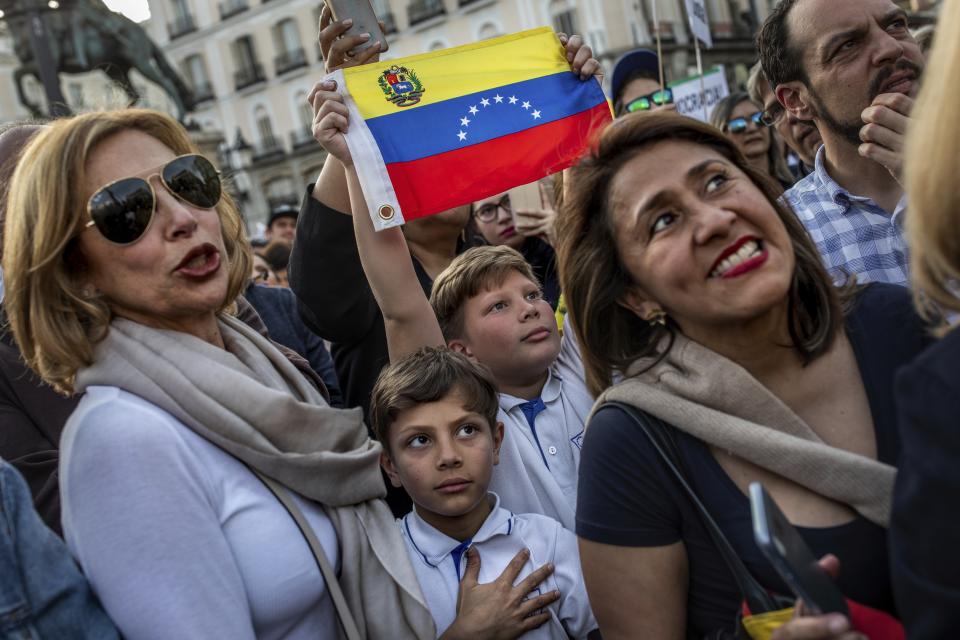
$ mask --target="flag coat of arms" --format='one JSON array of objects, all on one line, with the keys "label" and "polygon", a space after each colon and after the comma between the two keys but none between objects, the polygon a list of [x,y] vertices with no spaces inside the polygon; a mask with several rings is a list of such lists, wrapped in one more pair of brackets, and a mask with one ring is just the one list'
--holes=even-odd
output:
[{"label": "flag coat of arms", "polygon": [[464,46],[340,70],[327,76],[336,82],[348,108],[350,122],[346,137],[375,227],[380,230],[478,200],[536,180],[571,166],[583,153],[593,135],[611,120],[610,107],[596,77],[583,82],[570,69],[563,46],[550,28],[544,27]]}]

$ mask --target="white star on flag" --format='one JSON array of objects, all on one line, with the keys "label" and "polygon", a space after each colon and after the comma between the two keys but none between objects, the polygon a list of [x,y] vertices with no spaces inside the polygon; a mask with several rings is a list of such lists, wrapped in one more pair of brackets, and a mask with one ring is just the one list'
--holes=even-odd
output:
[{"label": "white star on flag", "polygon": [[540,119],[541,115],[541,112],[538,110],[534,110],[532,113],[533,118],[536,119]]},{"label": "white star on flag", "polygon": [[531,106],[531,105],[528,101],[524,101],[521,106],[526,110],[529,110]]},{"label": "white star on flag", "polygon": [[494,96],[494,99],[496,103],[502,103],[503,99],[503,97],[498,94]]},{"label": "white star on flag", "polygon": [[466,139],[467,135],[468,134],[462,131],[459,131],[458,133],[458,137],[460,141],[464,141]]},{"label": "white star on flag", "polygon": [[478,110],[476,106],[474,105],[470,107],[469,111],[471,115],[476,115],[478,112]]},{"label": "white star on flag", "polygon": [[511,96],[509,99],[509,104],[515,104],[517,103],[517,99],[515,96]]},{"label": "white star on flag", "polygon": [[490,105],[490,103],[488,99],[484,98],[481,101],[481,105],[484,107],[486,107]]},{"label": "white star on flag", "polygon": [[462,117],[464,118],[461,118],[461,123],[463,126],[467,126],[469,125],[471,121],[466,117]]}]

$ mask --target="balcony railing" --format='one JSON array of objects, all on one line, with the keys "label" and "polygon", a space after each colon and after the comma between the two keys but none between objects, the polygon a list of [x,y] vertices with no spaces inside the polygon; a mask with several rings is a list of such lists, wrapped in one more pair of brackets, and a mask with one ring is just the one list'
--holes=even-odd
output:
[{"label": "balcony railing", "polygon": [[225,20],[247,10],[249,6],[247,0],[226,0],[217,4],[221,20]]},{"label": "balcony railing", "polygon": [[303,48],[298,48],[295,50],[282,52],[276,56],[274,61],[276,74],[279,75],[298,68],[307,66],[307,60]]},{"label": "balcony railing", "polygon": [[205,101],[213,100],[215,96],[211,83],[207,81],[194,83],[193,94],[194,98],[197,103]]},{"label": "balcony railing", "polygon": [[252,65],[241,68],[234,72],[234,77],[236,90],[239,91],[245,88],[260,82],[264,82],[266,79],[262,65],[258,63],[253,63]]},{"label": "balcony railing", "polygon": [[271,159],[282,157],[286,152],[280,139],[271,136],[263,138],[259,144],[254,145],[252,159],[253,162],[262,162]]},{"label": "balcony railing", "polygon": [[294,150],[298,150],[304,148],[316,145],[319,147],[313,135],[312,128],[305,126],[290,132],[291,145]]},{"label": "balcony railing", "polygon": [[177,16],[167,24],[168,32],[170,40],[173,40],[189,33],[196,31],[196,24],[192,14],[186,14]]},{"label": "balcony railing", "polygon": [[407,8],[408,12],[409,23],[412,26],[429,19],[444,14],[445,10],[442,0],[411,0]]}]

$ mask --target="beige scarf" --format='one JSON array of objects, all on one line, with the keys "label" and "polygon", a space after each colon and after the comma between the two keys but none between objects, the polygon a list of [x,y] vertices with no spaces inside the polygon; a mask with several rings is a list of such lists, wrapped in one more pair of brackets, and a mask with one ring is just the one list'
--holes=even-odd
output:
[{"label": "beige scarf", "polygon": [[380,445],[368,437],[360,409],[341,410],[328,407],[320,394],[269,341],[235,318],[223,315],[219,323],[226,349],[221,349],[188,334],[154,329],[120,318],[114,319],[106,338],[97,345],[93,365],[78,372],[76,385],[78,393],[93,385],[115,386],[135,394],[176,417],[195,432],[257,470],[306,497],[323,504],[338,533],[342,566],[340,584],[363,637],[435,639],[435,627],[394,519],[381,498],[386,494],[379,468]]},{"label": "beige scarf", "polygon": [[701,440],[829,498],[847,504],[872,522],[886,527],[889,521],[892,493],[896,470],[890,465],[825,444],[812,429],[777,397],[739,365],[679,334],[672,347],[661,361],[651,367],[652,359],[640,359],[630,367],[625,380],[600,395],[594,410],[605,401],[616,401],[634,406]]}]

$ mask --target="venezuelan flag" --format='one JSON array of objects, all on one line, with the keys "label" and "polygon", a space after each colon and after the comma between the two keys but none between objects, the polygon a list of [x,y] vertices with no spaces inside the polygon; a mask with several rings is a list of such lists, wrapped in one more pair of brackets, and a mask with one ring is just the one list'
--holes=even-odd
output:
[{"label": "venezuelan flag", "polygon": [[351,115],[347,139],[375,226],[381,230],[461,205],[540,179],[570,166],[581,156],[592,134],[612,120],[609,105],[596,78],[582,81],[571,71],[562,46],[551,28],[544,27],[464,46],[336,71],[328,77],[336,81]]}]

